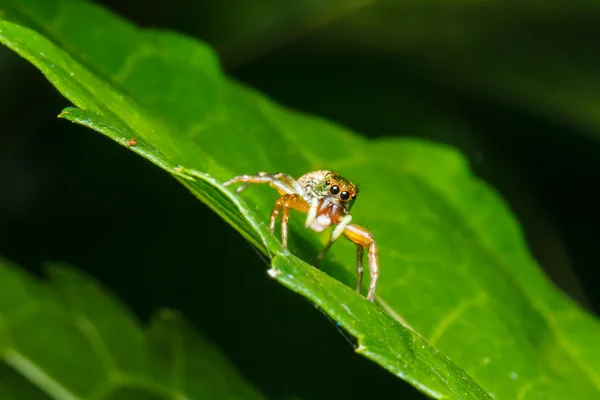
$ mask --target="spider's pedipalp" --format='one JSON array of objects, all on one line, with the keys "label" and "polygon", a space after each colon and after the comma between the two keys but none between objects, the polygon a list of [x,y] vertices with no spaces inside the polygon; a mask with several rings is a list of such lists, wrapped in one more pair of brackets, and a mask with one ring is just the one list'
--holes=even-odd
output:
[{"label": "spider's pedipalp", "polygon": [[309,209],[307,213],[307,217],[305,223],[305,228],[309,228],[316,218],[317,216],[317,212],[319,203],[319,199],[315,197],[311,199],[311,200]]}]

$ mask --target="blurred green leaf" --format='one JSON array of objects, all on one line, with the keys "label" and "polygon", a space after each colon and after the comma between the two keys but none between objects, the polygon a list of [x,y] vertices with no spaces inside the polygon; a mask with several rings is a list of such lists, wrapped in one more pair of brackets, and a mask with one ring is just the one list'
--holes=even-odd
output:
[{"label": "blurred green leaf", "polygon": [[555,123],[574,126],[581,132],[600,139],[600,73],[600,55],[597,38],[600,34],[600,8],[598,2],[585,0],[532,2],[513,1],[487,2],[472,0],[449,2],[436,0],[416,1],[381,0],[331,25],[320,37],[318,46],[349,47],[356,51],[391,54],[401,58],[403,64],[411,64],[443,85],[471,94],[474,98],[497,101],[519,110],[525,110]]},{"label": "blurred green leaf", "polygon": [[219,33],[215,35],[215,45],[229,67],[237,63],[241,64],[293,42],[303,36],[327,26],[343,18],[360,12],[366,7],[377,2],[377,0],[295,0],[284,2],[276,0],[270,0],[253,3],[250,8],[243,0],[229,0],[225,2],[215,2],[212,18],[215,18],[215,25],[219,27]]},{"label": "blurred green leaf", "polygon": [[229,35],[223,32],[220,36],[230,39],[216,43],[229,65],[247,62],[265,53],[318,31],[316,39],[309,39],[310,50],[334,48],[339,54],[341,45],[348,52],[387,54],[397,57],[402,65],[409,65],[442,84],[481,99],[494,100],[515,108],[526,110],[555,123],[573,125],[580,131],[600,139],[600,118],[597,111],[600,107],[600,55],[596,39],[600,34],[600,9],[598,2],[589,0],[530,2],[515,1],[487,2],[468,0],[451,2],[436,0],[357,0],[342,2],[335,0],[315,2],[297,0],[288,2],[265,2],[257,14],[248,13],[244,7],[224,7],[215,11]]},{"label": "blurred green leaf", "polygon": [[[100,289],[96,283],[73,268],[63,265],[52,265],[49,269],[50,282],[40,282],[4,260],[0,260],[0,358],[6,365],[0,364],[0,391],[16,399],[207,399],[263,399],[262,395],[246,383],[210,342],[200,336],[176,312],[164,309],[154,315],[149,326],[143,330],[123,305]],[[47,397],[14,373],[19,373],[44,392]]]},{"label": "blurred green leaf", "polygon": [[[595,398],[600,393],[600,325],[561,293],[544,276],[528,252],[516,221],[494,191],[472,176],[463,158],[452,149],[431,143],[409,140],[368,141],[326,121],[284,109],[255,92],[224,77],[212,52],[199,42],[173,33],[139,29],[89,4],[81,2],[30,1],[0,1],[7,19],[21,23],[0,22],[0,40],[40,69],[59,91],[78,107],[65,110],[62,116],[103,133],[124,146],[134,137],[138,142],[129,148],[171,173],[265,253],[273,256],[271,275],[286,286],[314,301],[360,341],[357,351],[435,398],[489,398],[480,386],[497,398]],[[276,195],[266,187],[248,189],[242,196],[234,195],[220,183],[235,174],[262,171],[283,171],[296,176],[320,168],[334,169],[361,184],[361,198],[353,211],[356,221],[366,222],[380,244],[381,271],[376,307],[350,289],[354,284],[354,248],[347,241],[336,244],[322,268],[337,281],[291,254],[311,262],[325,238],[302,228],[302,218],[293,217],[289,253],[270,235],[265,225]]]}]

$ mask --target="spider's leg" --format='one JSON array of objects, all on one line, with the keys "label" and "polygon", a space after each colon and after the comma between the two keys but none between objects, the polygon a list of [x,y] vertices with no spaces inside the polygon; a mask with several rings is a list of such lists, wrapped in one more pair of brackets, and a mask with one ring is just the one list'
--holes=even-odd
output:
[{"label": "spider's leg", "polygon": [[[376,243],[371,233],[359,226],[354,224],[351,224],[346,226],[343,233],[347,238],[358,246],[368,249],[368,264],[371,277],[367,299],[373,303],[379,272],[378,250],[376,244]],[[359,269],[362,270],[362,251],[357,251],[357,256],[360,256],[360,263],[357,263],[357,268],[358,278],[362,280],[362,273],[359,273]]]},{"label": "spider's leg", "polygon": [[293,193],[295,194],[286,194],[282,196],[276,201],[276,205],[273,212],[274,214],[277,208],[277,213],[273,218],[273,214],[271,218],[271,226],[273,232],[275,220],[280,209],[282,209],[281,227],[282,243],[284,247],[287,247],[288,225],[289,215],[291,207],[302,212],[308,212],[309,206],[300,194]]},{"label": "spider's leg", "polygon": [[226,187],[234,183],[243,182],[243,184],[236,189],[236,193],[239,193],[252,183],[260,183],[262,184],[267,183],[281,194],[292,194],[297,192],[297,184],[294,178],[287,174],[281,173],[269,174],[264,172],[260,172],[255,175],[240,175],[235,177],[224,183]]},{"label": "spider's leg", "polygon": [[335,242],[344,231],[345,227],[349,224],[352,219],[351,215],[346,215],[348,216],[343,217],[333,231],[330,239],[328,242],[319,254],[313,265],[313,266],[318,268],[318,265],[334,242]]},{"label": "spider's leg", "polygon": [[356,291],[360,293],[361,289],[362,280],[363,274],[363,254],[364,250],[362,246],[358,244],[357,247],[357,270],[356,268],[357,276],[357,280]]},{"label": "spider's leg", "polygon": [[316,259],[313,265],[315,268],[319,268],[319,265],[321,261],[324,257],[327,252],[333,243],[334,242],[330,240],[325,246],[319,254]]},{"label": "spider's leg", "polygon": [[284,196],[279,197],[276,202],[271,214],[270,219],[270,223],[269,228],[272,235],[274,234],[275,224],[277,218],[281,210],[283,205],[284,199],[287,195],[282,195]]}]

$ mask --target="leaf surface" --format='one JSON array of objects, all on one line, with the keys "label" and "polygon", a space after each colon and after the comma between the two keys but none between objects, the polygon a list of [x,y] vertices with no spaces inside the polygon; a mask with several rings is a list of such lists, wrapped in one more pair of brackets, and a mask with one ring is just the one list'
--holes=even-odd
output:
[{"label": "leaf surface", "polygon": [[[105,134],[170,173],[273,260],[270,272],[278,281],[316,303],[359,340],[358,351],[434,398],[549,398],[594,398],[600,393],[600,325],[559,291],[545,277],[528,252],[518,225],[501,199],[481,181],[473,177],[462,156],[449,147],[413,140],[366,140],[344,128],[318,118],[285,109],[252,90],[224,77],[212,52],[201,43],[174,33],[140,29],[84,2],[34,1],[0,2],[8,20],[0,23],[0,40],[40,69],[55,87],[77,107],[65,110],[61,116]],[[251,187],[237,197],[221,183],[236,174],[281,171],[297,176],[315,169],[333,169],[359,184],[362,193],[353,211],[354,221],[365,223],[378,241],[381,269],[376,306],[354,292],[355,246],[342,240],[333,247],[320,271],[309,266],[327,237],[303,229],[301,215],[292,215],[289,252],[269,233],[266,225],[276,194],[267,187]],[[133,147],[126,144],[134,137],[137,141]]]}]

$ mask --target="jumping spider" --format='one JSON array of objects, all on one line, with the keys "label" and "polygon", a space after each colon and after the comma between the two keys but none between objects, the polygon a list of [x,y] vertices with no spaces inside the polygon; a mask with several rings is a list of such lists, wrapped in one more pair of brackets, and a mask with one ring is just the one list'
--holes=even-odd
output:
[{"label": "jumping spider", "polygon": [[256,175],[239,175],[224,183],[225,187],[238,182],[244,182],[235,192],[239,193],[252,183],[267,183],[278,191],[281,196],[277,199],[270,218],[270,230],[273,235],[277,217],[281,213],[281,233],[283,246],[287,248],[287,229],[290,209],[292,208],[307,214],[305,227],[320,233],[330,226],[336,225],[329,241],[318,256],[314,264],[315,268],[333,243],[342,233],[348,239],[357,245],[357,283],[356,290],[360,293],[363,271],[362,261],[364,248],[368,248],[368,262],[371,278],[367,299],[373,303],[379,270],[378,259],[378,252],[374,238],[367,230],[355,224],[350,224],[352,218],[350,211],[360,190],[353,183],[333,172],[325,170],[320,170],[307,173],[296,180],[289,175],[282,173],[269,174],[261,172]]}]

